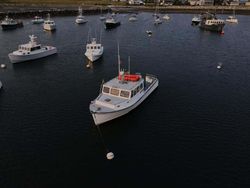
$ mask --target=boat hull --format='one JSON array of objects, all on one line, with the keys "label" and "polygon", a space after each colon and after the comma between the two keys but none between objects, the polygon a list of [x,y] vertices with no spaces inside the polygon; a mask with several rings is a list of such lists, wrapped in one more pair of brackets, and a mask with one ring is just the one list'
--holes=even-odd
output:
[{"label": "boat hull", "polygon": [[56,30],[56,25],[50,25],[44,24],[43,28],[45,29],[43,30],[52,31]]},{"label": "boat hull", "polygon": [[44,23],[44,20],[40,19],[42,20],[32,20],[32,24],[39,24]]},{"label": "boat hull", "polygon": [[200,29],[205,30],[211,31],[214,32],[222,32],[225,24],[212,25],[200,24]]},{"label": "boat hull", "polygon": [[112,23],[107,23],[106,21],[105,25],[106,29],[110,29],[118,27],[120,24],[120,22]]},{"label": "boat hull", "polygon": [[107,112],[101,113],[91,111],[91,113],[95,123],[95,125],[99,125],[117,118],[122,116],[128,113],[142,103],[153,91],[157,88],[159,83],[157,78],[156,80],[155,78],[154,84],[153,82],[151,86],[145,90],[144,94],[137,102],[130,106],[124,109],[111,112]]},{"label": "boat hull", "polygon": [[234,19],[236,20],[232,19],[226,19],[226,22],[231,23],[238,23],[238,20]]},{"label": "boat hull", "polygon": [[98,53],[92,53],[87,51],[85,54],[86,57],[92,62],[96,61],[100,58],[101,58],[103,54],[103,50]]},{"label": "boat hull", "polygon": [[21,22],[19,22],[15,24],[1,24],[2,28],[2,30],[12,30],[18,28],[23,27],[23,23]]},{"label": "boat hull", "polygon": [[192,21],[192,25],[198,25],[200,22],[201,21]]},{"label": "boat hull", "polygon": [[76,19],[75,22],[78,24],[82,24],[87,23],[87,20],[80,19]]},{"label": "boat hull", "polygon": [[18,63],[22,62],[29,61],[41,58],[46,57],[50,55],[52,55],[56,53],[57,53],[57,49],[54,47],[47,47],[51,49],[48,50],[40,53],[28,54],[23,55],[19,55],[12,53],[11,53],[8,55],[11,62],[12,63]]}]

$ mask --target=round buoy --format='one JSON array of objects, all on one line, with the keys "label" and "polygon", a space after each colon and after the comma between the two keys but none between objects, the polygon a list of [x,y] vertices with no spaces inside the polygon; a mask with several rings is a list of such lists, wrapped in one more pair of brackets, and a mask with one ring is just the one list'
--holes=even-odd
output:
[{"label": "round buoy", "polygon": [[5,64],[1,64],[0,67],[2,68],[6,68],[6,65]]},{"label": "round buoy", "polygon": [[221,69],[222,67],[222,63],[220,63],[217,65],[217,69]]},{"label": "round buoy", "polygon": [[87,64],[86,67],[89,68],[90,68],[90,64]]},{"label": "round buoy", "polygon": [[108,152],[106,156],[108,160],[112,160],[114,158],[114,154],[112,152]]}]

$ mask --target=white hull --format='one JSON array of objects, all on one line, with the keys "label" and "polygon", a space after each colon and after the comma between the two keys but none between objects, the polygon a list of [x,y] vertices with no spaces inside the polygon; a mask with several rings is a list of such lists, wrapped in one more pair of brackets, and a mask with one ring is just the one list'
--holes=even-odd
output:
[{"label": "white hull", "polygon": [[167,15],[166,15],[162,17],[162,19],[169,20],[171,18]]},{"label": "white hull", "polygon": [[92,62],[93,62],[97,60],[102,56],[103,52],[104,51],[101,52],[97,54],[91,53],[87,53],[86,51],[85,56]]},{"label": "white hull", "polygon": [[56,25],[52,25],[44,24],[43,28],[45,29],[43,30],[51,31],[56,30]]},{"label": "white hull", "polygon": [[43,19],[40,19],[36,20],[32,20],[33,25],[34,24],[37,24],[44,23],[44,20]]},{"label": "white hull", "polygon": [[82,24],[87,22],[87,20],[83,19],[77,19],[74,21],[78,24]]},{"label": "white hull", "polygon": [[105,20],[107,18],[104,16],[100,16],[99,20],[100,19],[101,20]]},{"label": "white hull", "polygon": [[135,108],[143,102],[158,86],[158,80],[156,79],[155,83],[154,83],[143,93],[141,98],[135,103],[128,107],[124,109],[119,110],[111,112],[101,113],[91,112],[93,118],[96,125],[100,125],[101,124],[117,118],[122,116],[126,114]]},{"label": "white hull", "polygon": [[238,20],[236,19],[226,19],[226,22],[231,23],[238,23]]},{"label": "white hull", "polygon": [[15,52],[11,53],[8,55],[11,62],[12,63],[19,63],[21,62],[33,60],[41,58],[57,53],[57,49],[54,47],[47,46],[48,50],[44,51],[41,51],[28,54],[15,54]]}]

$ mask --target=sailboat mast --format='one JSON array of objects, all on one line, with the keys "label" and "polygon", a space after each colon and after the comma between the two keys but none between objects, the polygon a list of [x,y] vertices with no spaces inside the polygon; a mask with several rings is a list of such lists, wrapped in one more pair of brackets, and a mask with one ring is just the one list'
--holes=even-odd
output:
[{"label": "sailboat mast", "polygon": [[100,42],[101,44],[102,34],[102,29],[100,32]]}]

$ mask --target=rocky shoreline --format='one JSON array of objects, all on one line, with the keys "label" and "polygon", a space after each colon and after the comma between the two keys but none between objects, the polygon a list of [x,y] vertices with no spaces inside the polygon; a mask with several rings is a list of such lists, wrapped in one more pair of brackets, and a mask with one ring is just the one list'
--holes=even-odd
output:
[{"label": "rocky shoreline", "polygon": [[[78,9],[78,5],[18,5],[0,4],[0,20],[7,14],[10,16],[19,17],[32,17],[36,15],[40,15],[43,16],[49,13],[53,16],[72,16],[77,14]],[[163,7],[159,7],[159,12],[166,13],[164,12],[173,13],[191,13],[196,14],[207,11],[214,12],[218,14],[232,14],[233,7],[227,6],[167,6]],[[115,12],[126,13],[132,12],[149,11],[153,12],[155,9],[154,7],[144,6],[103,6],[102,9],[103,13],[107,13],[110,9]],[[84,14],[96,14],[100,13],[101,6],[84,6],[83,9]],[[237,6],[235,9],[235,13],[238,14],[250,15],[250,6]]]}]

